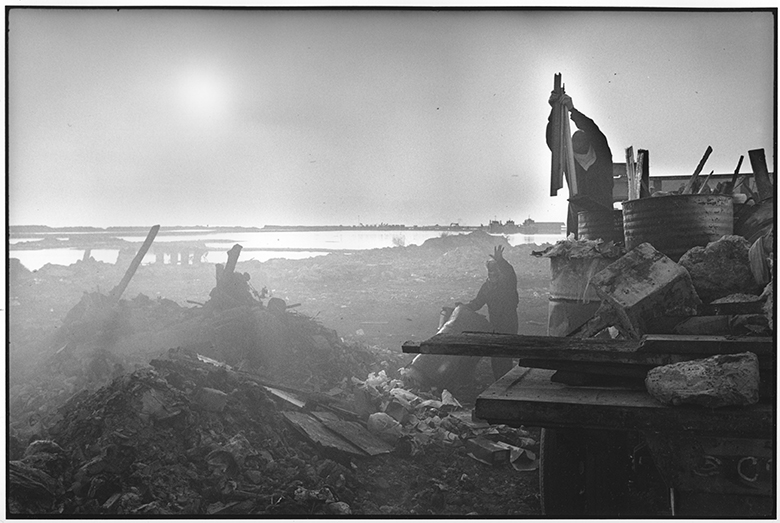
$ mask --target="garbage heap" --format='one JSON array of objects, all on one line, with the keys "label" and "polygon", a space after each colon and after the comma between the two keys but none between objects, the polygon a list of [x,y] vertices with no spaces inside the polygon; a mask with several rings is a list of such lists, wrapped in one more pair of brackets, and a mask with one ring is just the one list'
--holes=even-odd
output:
[{"label": "garbage heap", "polygon": [[165,358],[152,359],[149,366],[123,374],[93,393],[85,390],[71,397],[57,412],[55,422],[25,446],[12,436],[9,470],[9,514],[69,514],[138,515],[195,514],[214,515],[241,514],[275,515],[286,514],[342,515],[360,511],[361,483],[357,475],[362,460],[393,454],[416,456],[436,448],[465,446],[474,458],[490,465],[512,463],[519,471],[536,468],[535,453],[528,449],[537,444],[525,430],[491,426],[471,419],[471,413],[445,392],[440,400],[415,395],[381,372],[362,380],[352,377],[348,387],[323,394],[269,386],[254,373],[240,371],[191,351],[171,348]]},{"label": "garbage heap", "polygon": [[208,301],[186,309],[171,301],[139,295],[131,300],[109,300],[100,292],[86,293],[53,337],[46,340],[45,356],[12,381],[10,395],[8,513],[22,515],[277,515],[340,515],[371,512],[364,486],[365,460],[396,456],[417,457],[460,449],[481,466],[503,464],[522,471],[536,468],[535,441],[526,430],[482,424],[448,392],[411,390],[395,377],[404,360],[403,354],[346,342],[331,329],[252,288],[248,276],[217,267],[217,283]]}]

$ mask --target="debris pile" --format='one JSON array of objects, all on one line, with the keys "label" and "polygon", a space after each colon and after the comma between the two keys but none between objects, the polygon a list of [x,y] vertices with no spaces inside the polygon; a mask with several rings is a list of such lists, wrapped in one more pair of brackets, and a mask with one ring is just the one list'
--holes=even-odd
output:
[{"label": "debris pile", "polygon": [[[288,392],[266,385],[257,375],[237,370],[191,351],[171,349],[165,358],[154,359],[149,366],[122,375],[95,392],[81,391],[60,407],[46,432],[26,447],[11,433],[9,509],[13,514],[144,515],[187,514],[221,515],[238,514],[275,515],[285,514],[338,515],[361,513],[357,472],[364,465],[359,460],[392,453],[413,456],[459,446],[476,437],[502,445],[519,471],[535,469],[534,441],[527,431],[475,422],[450,394],[444,393],[439,401],[401,388],[382,371],[370,374],[365,381],[352,378],[351,403],[334,395]],[[359,415],[349,410],[352,404],[374,409],[363,429]],[[314,421],[321,427],[312,430]]]},{"label": "debris pile", "polygon": [[[247,273],[236,272],[229,253],[228,265],[217,267],[217,282],[207,301],[186,308],[169,299],[141,294],[128,299],[87,291],[65,316],[61,327],[45,339],[36,358],[11,376],[9,416],[9,512],[15,514],[131,515],[223,515],[476,514],[534,514],[538,508],[533,475],[518,473],[536,468],[535,439],[527,430],[482,424],[447,391],[407,389],[397,378],[408,357],[396,351],[349,341],[281,299],[254,288]],[[526,485],[518,499],[506,500],[499,494],[507,486]],[[483,489],[496,485],[470,500],[463,493]],[[476,479],[489,470],[490,481]],[[493,446],[494,455],[483,449]]]}]

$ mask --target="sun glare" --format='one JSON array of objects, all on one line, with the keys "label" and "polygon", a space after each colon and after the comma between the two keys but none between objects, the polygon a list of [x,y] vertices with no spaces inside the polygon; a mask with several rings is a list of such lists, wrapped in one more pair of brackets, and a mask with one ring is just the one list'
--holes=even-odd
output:
[{"label": "sun glare", "polygon": [[224,81],[217,74],[201,71],[187,73],[180,78],[178,90],[181,104],[187,113],[195,117],[206,117],[211,118],[220,116],[226,110],[228,99],[228,92]]}]

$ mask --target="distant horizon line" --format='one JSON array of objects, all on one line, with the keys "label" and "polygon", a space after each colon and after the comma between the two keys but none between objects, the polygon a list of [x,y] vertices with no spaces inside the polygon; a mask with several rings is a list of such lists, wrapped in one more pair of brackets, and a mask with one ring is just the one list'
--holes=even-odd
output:
[{"label": "distant horizon line", "polygon": [[[287,229],[395,229],[399,230],[408,229],[480,229],[489,227],[492,220],[487,224],[471,225],[465,225],[454,222],[446,225],[438,224],[414,225],[382,223],[374,224],[340,225],[336,224],[326,225],[309,225],[305,224],[293,225],[268,224],[261,226],[223,225],[160,225],[160,229],[172,230],[195,229],[225,229],[257,231]],[[55,226],[36,224],[26,225],[7,225],[9,232],[73,231],[92,231],[143,230],[147,230],[153,226],[137,225],[105,226],[107,227],[71,225],[61,226]],[[538,225],[550,225],[555,224],[566,225],[561,221],[539,222],[533,221]]]}]

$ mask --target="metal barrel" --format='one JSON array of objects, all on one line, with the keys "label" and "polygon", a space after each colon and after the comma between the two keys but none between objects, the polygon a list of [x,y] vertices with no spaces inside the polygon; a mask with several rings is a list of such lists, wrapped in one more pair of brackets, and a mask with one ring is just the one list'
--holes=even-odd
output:
[{"label": "metal barrel", "polygon": [[593,276],[615,260],[600,257],[582,258],[552,257],[551,261],[552,277],[549,290],[550,294],[548,308],[548,336],[566,336],[591,319],[601,304],[601,300],[590,282]]},{"label": "metal barrel", "polygon": [[733,234],[734,226],[732,197],[725,195],[672,195],[623,201],[623,215],[625,248],[630,250],[639,245],[646,242],[676,262],[692,247],[703,246],[724,236]]},{"label": "metal barrel", "polygon": [[578,239],[595,240],[601,239],[605,241],[613,241],[620,244],[624,241],[623,222],[622,210],[614,210],[612,211],[580,211],[578,214]]}]

